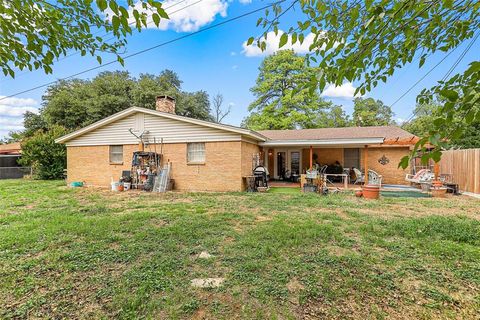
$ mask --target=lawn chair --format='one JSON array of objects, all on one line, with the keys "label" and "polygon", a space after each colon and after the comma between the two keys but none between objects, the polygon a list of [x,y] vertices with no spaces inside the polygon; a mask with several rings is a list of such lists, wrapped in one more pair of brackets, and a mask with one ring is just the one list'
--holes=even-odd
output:
[{"label": "lawn chair", "polygon": [[428,182],[433,181],[434,177],[434,174],[428,169],[420,169],[415,175],[409,174],[406,175],[405,179],[407,182],[419,184]]},{"label": "lawn chair", "polygon": [[354,184],[360,184],[365,182],[364,176],[360,170],[356,168],[353,168],[353,170],[355,174],[355,179]]},{"label": "lawn chair", "polygon": [[382,179],[383,177],[373,170],[368,169],[368,184],[375,185],[381,185],[382,183]]},{"label": "lawn chair", "polygon": [[[379,185],[381,185],[382,181],[382,175],[379,175],[376,171],[369,169],[368,172],[368,184]],[[353,184],[361,183],[365,183],[365,176],[359,169],[355,168],[353,168],[356,178],[356,179]]]}]

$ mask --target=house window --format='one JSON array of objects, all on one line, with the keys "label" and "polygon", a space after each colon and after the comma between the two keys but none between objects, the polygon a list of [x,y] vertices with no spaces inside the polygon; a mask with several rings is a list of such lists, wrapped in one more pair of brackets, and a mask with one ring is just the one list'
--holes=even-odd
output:
[{"label": "house window", "polygon": [[354,168],[352,167],[359,169],[360,167],[360,153],[358,148],[345,148],[344,151],[344,168]]},{"label": "house window", "polygon": [[112,145],[110,146],[109,147],[109,155],[110,163],[123,163],[123,146],[121,145]]},{"label": "house window", "polygon": [[187,146],[187,163],[204,163],[205,161],[205,143],[188,143]]}]

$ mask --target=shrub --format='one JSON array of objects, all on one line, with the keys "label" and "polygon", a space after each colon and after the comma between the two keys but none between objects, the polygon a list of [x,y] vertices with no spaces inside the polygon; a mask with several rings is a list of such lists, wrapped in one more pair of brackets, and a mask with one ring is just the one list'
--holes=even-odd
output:
[{"label": "shrub", "polygon": [[66,129],[60,126],[52,126],[48,131],[38,131],[28,138],[23,141],[21,145],[22,149],[22,158],[20,159],[20,163],[25,166],[31,166],[33,170],[35,179],[59,179],[63,177],[63,171],[66,166],[66,148],[64,145],[55,143],[55,139],[67,133]]}]

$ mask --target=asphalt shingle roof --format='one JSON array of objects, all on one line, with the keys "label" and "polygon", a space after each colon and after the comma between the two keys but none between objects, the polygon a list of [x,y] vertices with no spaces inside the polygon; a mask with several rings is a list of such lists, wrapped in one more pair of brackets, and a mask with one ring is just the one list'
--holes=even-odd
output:
[{"label": "asphalt shingle roof", "polygon": [[268,130],[256,131],[271,140],[318,140],[358,138],[369,138],[402,139],[409,139],[416,136],[396,126],[374,126],[370,127],[356,127],[334,128],[305,129],[293,130]]}]

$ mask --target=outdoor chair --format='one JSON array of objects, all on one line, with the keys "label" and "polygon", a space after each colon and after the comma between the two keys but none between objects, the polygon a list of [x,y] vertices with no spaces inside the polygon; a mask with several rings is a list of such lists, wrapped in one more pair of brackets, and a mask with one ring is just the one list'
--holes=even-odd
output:
[{"label": "outdoor chair", "polygon": [[434,178],[434,174],[428,169],[420,169],[415,175],[409,174],[406,175],[405,180],[408,182],[420,184],[422,183],[426,183],[432,181]]},{"label": "outdoor chair", "polygon": [[[376,171],[369,169],[368,172],[368,184],[381,185],[382,181],[382,176],[377,173]],[[353,184],[361,183],[365,183],[365,176],[359,169],[355,168],[353,168],[356,178],[356,179]]]},{"label": "outdoor chair", "polygon": [[368,169],[368,184],[379,185],[383,184],[382,183],[382,175],[379,175],[378,173],[373,170]]},{"label": "outdoor chair", "polygon": [[355,174],[355,179],[354,184],[363,183],[364,183],[364,176],[360,170],[356,168],[353,168],[353,170]]}]

